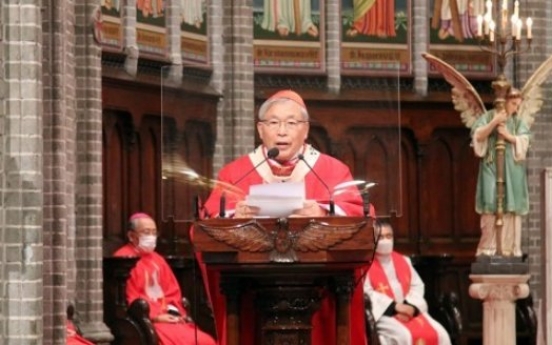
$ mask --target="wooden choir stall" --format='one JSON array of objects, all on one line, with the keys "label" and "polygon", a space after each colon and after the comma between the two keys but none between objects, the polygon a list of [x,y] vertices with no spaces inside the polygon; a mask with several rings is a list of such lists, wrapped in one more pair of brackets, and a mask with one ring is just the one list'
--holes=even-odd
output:
[{"label": "wooden choir stall", "polygon": [[221,275],[220,289],[225,296],[227,307],[227,333],[229,345],[240,345],[240,298],[243,293],[253,293],[256,319],[255,329],[256,344],[311,344],[311,317],[318,307],[323,289],[329,291],[335,300],[337,344],[350,344],[349,322],[352,289],[355,283],[354,270],[360,267],[369,267],[375,248],[371,218],[353,217],[326,217],[321,218],[270,218],[248,219],[209,219],[196,221],[194,237],[195,250],[200,253],[208,270],[219,270]]}]

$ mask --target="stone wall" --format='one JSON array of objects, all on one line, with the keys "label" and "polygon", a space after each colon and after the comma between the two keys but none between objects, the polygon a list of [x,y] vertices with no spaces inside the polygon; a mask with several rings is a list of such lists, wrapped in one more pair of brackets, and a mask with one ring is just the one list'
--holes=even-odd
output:
[{"label": "stone wall", "polygon": [[43,257],[42,233],[43,213],[43,164],[42,147],[43,143],[42,92],[42,34],[40,1],[30,1],[24,6],[11,2],[2,2],[0,6],[2,40],[0,44],[1,75],[0,139],[0,223],[0,343],[8,345],[25,344],[41,344],[43,332]]}]

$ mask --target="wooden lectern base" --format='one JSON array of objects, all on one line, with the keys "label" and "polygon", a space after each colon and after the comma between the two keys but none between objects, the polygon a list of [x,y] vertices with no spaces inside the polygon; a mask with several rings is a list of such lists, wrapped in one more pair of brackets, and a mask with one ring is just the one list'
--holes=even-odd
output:
[{"label": "wooden lectern base", "polygon": [[287,344],[311,344],[311,319],[314,312],[319,308],[322,297],[329,293],[335,299],[337,344],[342,345],[350,344],[350,311],[355,269],[366,265],[371,261],[374,249],[372,222],[365,218],[330,217],[311,219],[302,218],[245,220],[235,219],[215,219],[199,221],[195,224],[194,246],[201,254],[207,269],[221,271],[221,290],[226,297],[227,307],[227,345],[240,345],[240,301],[244,293],[252,294],[257,317],[252,329],[258,344],[282,345]]}]

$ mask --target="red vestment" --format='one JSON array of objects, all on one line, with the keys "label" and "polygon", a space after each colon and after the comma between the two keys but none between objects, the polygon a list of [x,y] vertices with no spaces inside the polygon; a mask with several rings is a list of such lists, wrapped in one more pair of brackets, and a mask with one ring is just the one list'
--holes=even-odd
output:
[{"label": "red vestment", "polygon": [[93,343],[87,340],[78,334],[74,325],[70,320],[66,320],[66,344],[69,345],[94,345]]},{"label": "red vestment", "polygon": [[[339,183],[353,180],[350,171],[346,165],[334,158],[318,152],[308,145],[304,154],[306,160],[310,162],[314,171],[318,174],[319,178],[302,162],[298,162],[296,167],[292,173],[290,181],[304,180],[306,188],[306,199],[315,200],[323,206],[328,205],[330,191]],[[233,214],[236,202],[243,200],[243,195],[248,194],[250,186],[275,181],[268,164],[262,164],[255,170],[249,173],[257,163],[261,161],[263,157],[258,147],[254,153],[241,157],[225,166],[220,172],[218,180],[240,189],[243,193],[239,195],[226,192],[226,207],[229,215]],[[320,309],[315,313],[312,319],[312,344],[336,344],[336,334],[335,305],[332,298],[327,293],[321,302]],[[204,265],[200,262],[204,279],[214,310],[219,341],[221,345],[226,345],[226,307],[224,297],[220,292],[219,282],[220,276],[218,271],[207,271]],[[362,284],[357,284],[351,302],[351,345],[366,345],[365,328],[365,320]],[[251,325],[255,324],[255,318],[252,297],[247,294],[242,298],[240,322],[240,341],[242,345],[255,345],[255,335],[251,330]],[[351,216],[363,216],[363,203],[356,187],[351,187],[351,191],[335,195],[336,214]],[[220,200],[223,190],[215,188],[205,204],[207,214],[211,216],[217,216],[219,212]],[[321,179],[327,184],[328,188],[320,181]],[[301,168],[303,173],[297,173]],[[361,274],[359,269],[357,277]]]},{"label": "red vestment", "polygon": [[[422,311],[416,316],[412,318],[407,322],[402,321],[398,319],[409,331],[412,337],[412,344],[422,343],[428,345],[439,345],[439,339],[438,334],[426,317],[427,314]],[[391,257],[397,278],[399,282],[404,296],[408,296],[411,289],[413,272],[405,257],[397,252],[392,252]],[[396,300],[387,276],[379,260],[376,258],[370,268],[368,277],[371,285],[376,292],[382,293],[394,300]],[[412,304],[417,307],[416,303]],[[408,302],[409,300],[404,300]]]},{"label": "red vestment", "polygon": [[[149,253],[141,253],[137,251],[133,244],[129,243],[117,250],[114,256],[123,257],[131,257],[140,256],[127,281],[126,294],[128,305],[138,298],[146,300],[150,308],[150,318],[154,319],[158,315],[167,313],[167,306],[171,305],[177,308],[181,316],[185,316],[186,312],[182,305],[182,296],[178,282],[170,267],[163,257],[155,252]],[[161,345],[215,345],[215,341],[207,334],[203,332],[192,323],[171,323],[153,322],[154,326]]]}]

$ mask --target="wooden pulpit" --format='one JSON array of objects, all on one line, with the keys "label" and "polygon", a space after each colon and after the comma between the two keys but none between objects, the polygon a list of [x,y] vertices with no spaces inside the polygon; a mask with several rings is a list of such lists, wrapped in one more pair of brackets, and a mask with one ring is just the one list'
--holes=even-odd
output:
[{"label": "wooden pulpit", "polygon": [[221,275],[220,287],[226,299],[227,309],[227,339],[229,345],[240,345],[240,300],[244,293],[253,295],[256,321],[250,332],[255,332],[256,344],[311,344],[311,317],[318,307],[323,296],[329,293],[335,300],[337,345],[350,345],[350,303],[355,281],[354,273],[357,268],[368,267],[372,259],[375,245],[371,218],[356,217],[325,217],[317,218],[211,219],[198,221],[195,225],[194,242],[196,252],[200,252],[208,270],[219,270]]}]

